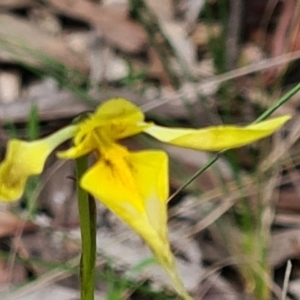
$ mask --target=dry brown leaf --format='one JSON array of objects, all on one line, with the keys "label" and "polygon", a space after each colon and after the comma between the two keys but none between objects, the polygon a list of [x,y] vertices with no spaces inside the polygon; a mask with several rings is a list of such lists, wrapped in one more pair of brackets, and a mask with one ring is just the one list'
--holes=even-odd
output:
[{"label": "dry brown leaf", "polygon": [[[0,260],[0,285],[2,288],[7,287],[4,289],[8,289],[10,284],[15,283],[15,284],[19,284],[25,281],[27,277],[27,271],[24,265],[24,264],[19,263],[15,263],[12,269],[10,268],[5,260]],[[1,294],[0,292],[0,297],[2,300]]]},{"label": "dry brown leaf", "polygon": [[287,260],[295,257],[299,258],[300,254],[300,229],[287,229],[274,234],[271,247],[269,254],[269,261],[272,266],[277,266]]},{"label": "dry brown leaf", "polygon": [[142,47],[148,42],[142,29],[138,24],[127,17],[127,13],[123,6],[119,4],[103,6],[92,2],[93,1],[77,0],[72,0],[72,6],[69,0],[48,0],[48,3],[61,12],[71,17],[80,19],[100,29],[105,39],[113,45],[122,49],[122,50],[135,53],[141,51]]},{"label": "dry brown leaf", "polygon": [[9,272],[7,272],[7,270],[5,262],[2,260],[0,260],[0,284],[2,285],[6,283],[8,283]]},{"label": "dry brown leaf", "polygon": [[277,210],[286,212],[299,213],[300,209],[300,196],[297,192],[296,190],[291,188],[292,189],[282,189],[279,194],[279,197],[277,205]]},{"label": "dry brown leaf", "polygon": [[0,238],[15,235],[16,231],[19,230],[23,229],[23,232],[28,232],[33,231],[37,228],[36,225],[32,224],[31,222],[27,222],[19,218],[13,214],[7,211],[0,210]]},{"label": "dry brown leaf", "polygon": [[34,2],[33,0],[1,0],[0,4],[0,8],[3,9],[11,9],[22,8],[30,6],[33,6]]},{"label": "dry brown leaf", "polygon": [[43,175],[42,180],[44,184],[43,188],[39,197],[39,207],[48,213],[53,219],[52,223],[54,226],[67,227],[78,226],[78,210],[75,189],[76,191],[75,181],[70,178],[75,178],[75,173],[73,161],[58,161],[53,154],[49,159],[50,166]]},{"label": "dry brown leaf", "polygon": [[275,217],[275,221],[273,222],[277,225],[284,226],[290,226],[299,227],[300,225],[300,219],[298,214],[282,213],[277,213]]},{"label": "dry brown leaf", "polygon": [[45,57],[48,57],[61,63],[72,69],[76,69],[83,72],[87,72],[88,68],[84,58],[72,53],[64,40],[58,37],[54,37],[42,31],[33,24],[22,19],[8,14],[0,14],[0,59],[23,61],[43,65],[42,59],[36,58],[40,56]]},{"label": "dry brown leaf", "polygon": [[[272,40],[271,47],[271,57],[276,57],[281,55],[285,53],[289,53],[294,47],[295,40],[294,39],[295,35],[295,31],[298,31],[299,21],[300,8],[299,3],[297,6],[297,1],[291,0],[282,1],[282,11],[279,17],[278,23]],[[266,85],[270,85],[274,83],[286,69],[288,65],[287,64],[276,67],[271,68],[264,72],[263,77],[264,81]]]},{"label": "dry brown leaf", "polygon": [[148,51],[148,55],[150,66],[149,64],[148,73],[149,75],[160,80],[161,85],[165,86],[169,86],[171,85],[169,77],[168,78],[167,74],[164,69],[162,63],[154,49],[151,46]]}]

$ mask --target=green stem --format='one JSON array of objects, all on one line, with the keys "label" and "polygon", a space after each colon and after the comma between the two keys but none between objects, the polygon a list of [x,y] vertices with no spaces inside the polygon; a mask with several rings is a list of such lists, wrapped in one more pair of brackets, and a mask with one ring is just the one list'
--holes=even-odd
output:
[{"label": "green stem", "polygon": [[[80,222],[81,232],[82,254],[81,253],[80,270],[81,292],[81,300],[94,300],[95,280],[95,272],[96,250],[96,208],[94,199],[88,195],[89,194],[78,185],[77,193],[78,195],[78,205]],[[87,156],[76,159],[77,179],[78,183],[83,174],[87,169],[88,165]]]},{"label": "green stem", "polygon": [[[253,123],[254,124],[260,122],[264,120],[268,117],[281,106],[300,90],[300,83],[299,83],[291,90],[282,97],[273,105],[258,117]],[[171,195],[169,200],[171,199],[183,190],[200,175],[219,159],[221,153],[223,153],[227,151],[228,150],[223,150],[225,151],[221,151],[212,157],[202,168],[197,171],[184,183]]]},{"label": "green stem", "polygon": [[282,97],[272,106],[259,116],[254,122],[255,123],[257,123],[264,120],[268,117],[274,112],[281,106],[286,102],[300,90],[300,83],[297,84],[297,85],[288,92]]},{"label": "green stem", "polygon": [[214,163],[218,160],[220,152],[215,155],[201,168],[197,171],[184,183],[170,196],[169,201],[177,195],[183,190],[192,182],[201,174],[206,170]]}]

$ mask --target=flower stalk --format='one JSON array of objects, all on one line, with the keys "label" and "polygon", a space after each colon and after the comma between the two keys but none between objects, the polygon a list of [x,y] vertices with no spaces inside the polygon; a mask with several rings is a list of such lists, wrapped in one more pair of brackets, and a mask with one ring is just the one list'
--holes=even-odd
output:
[{"label": "flower stalk", "polygon": [[88,162],[87,155],[76,159],[76,169],[77,173],[76,175],[78,203],[79,214],[81,235],[82,253],[81,252],[80,270],[81,292],[81,300],[94,300],[95,280],[95,273],[96,251],[96,207],[94,199],[83,189],[78,185],[79,180],[86,171],[88,167]]}]

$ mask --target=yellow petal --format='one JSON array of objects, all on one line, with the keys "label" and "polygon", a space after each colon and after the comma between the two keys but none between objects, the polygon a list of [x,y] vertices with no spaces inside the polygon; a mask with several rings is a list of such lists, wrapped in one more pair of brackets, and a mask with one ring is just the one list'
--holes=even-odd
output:
[{"label": "yellow petal", "polygon": [[97,110],[94,117],[95,121],[100,124],[102,123],[105,128],[106,134],[116,140],[122,139],[136,134],[141,132],[152,124],[148,124],[144,122],[144,113],[135,105],[129,101],[123,98],[115,98],[109,100],[101,105]]},{"label": "yellow petal", "polygon": [[135,153],[129,153],[125,148],[115,144],[105,151],[105,156],[100,159],[83,177],[80,184],[86,190],[97,198],[132,229],[141,236],[151,249],[158,261],[163,267],[169,276],[177,292],[184,299],[191,299],[184,288],[176,267],[172,253],[171,253],[167,236],[167,211],[168,185],[168,159],[165,153],[161,151],[143,151]]},{"label": "yellow petal", "polygon": [[149,123],[144,123],[144,115],[139,108],[127,100],[122,98],[115,98],[109,100],[101,105],[99,107],[94,114],[90,114],[89,117],[78,123],[78,129],[74,138],[74,146],[66,151],[60,152],[56,155],[61,158],[68,159],[72,158],[73,159],[84,155],[98,149],[101,153],[101,148],[116,141],[141,132],[153,124]]},{"label": "yellow petal", "polygon": [[163,239],[167,239],[166,233],[167,213],[167,203],[169,191],[168,164],[168,158],[165,152],[161,151],[140,151],[142,152],[130,153],[128,159],[129,163],[133,168],[133,176],[141,197],[145,206],[144,208],[151,226],[158,232]]},{"label": "yellow petal", "polygon": [[6,157],[0,165],[0,201],[11,201],[16,200],[22,196],[28,176],[40,174],[42,171],[46,160],[50,153],[60,144],[73,136],[76,126],[69,126],[53,134],[46,138],[31,142],[20,141],[16,139],[10,140],[8,144]]},{"label": "yellow petal", "polygon": [[144,132],[163,142],[183,147],[200,150],[213,151],[219,151],[232,148],[237,148],[268,136],[270,135],[290,119],[289,115],[280,117],[257,123],[242,127],[228,125],[211,127],[200,129],[170,128],[163,127],[154,125],[144,130]]},{"label": "yellow petal", "polygon": [[93,130],[98,129],[96,130],[105,131],[105,136],[111,137],[112,140],[117,140],[125,138],[141,132],[146,128],[151,125],[144,122],[144,115],[142,111],[135,105],[129,101],[125,99],[121,98],[114,98],[105,102],[87,119],[81,123],[81,129],[79,134],[75,141],[76,145],[80,139],[82,135],[87,134]]},{"label": "yellow petal", "polygon": [[[148,210],[155,209],[163,207],[166,211],[166,203],[168,195],[168,180],[167,157],[165,153],[161,151],[146,151],[135,153],[131,153],[125,148],[117,144],[113,144],[107,149],[96,164],[90,169],[86,173],[81,180],[81,186],[89,192],[98,198],[110,209],[129,225],[142,215],[148,219]],[[153,204],[152,198],[156,199],[159,204]],[[152,225],[156,224],[154,217]],[[167,217],[163,217],[164,223]],[[141,228],[134,228],[139,230]]]},{"label": "yellow petal", "polygon": [[79,157],[83,156],[95,150],[98,146],[94,138],[94,136],[92,132],[91,132],[84,137],[80,143],[76,144],[72,147],[64,151],[59,151],[56,153],[57,157],[64,159],[75,159]]},{"label": "yellow petal", "polygon": [[[105,152],[106,156],[101,158],[92,168],[87,171],[80,181],[80,185],[91,194],[97,198],[123,221],[146,240],[148,244],[152,244],[156,242],[158,237],[156,227],[158,227],[158,231],[166,232],[166,208],[167,186],[162,186],[162,183],[167,181],[167,178],[160,182],[151,174],[155,173],[158,174],[157,178],[168,177],[166,165],[167,160],[164,153],[160,151],[148,151],[132,154],[128,152],[125,148],[118,145],[114,145]],[[154,197],[162,205],[156,204],[163,210],[159,211],[154,210],[149,213],[154,214],[158,214],[156,220],[154,215],[151,220],[155,224],[154,227],[148,217],[147,204],[148,200],[153,201]],[[142,156],[152,157],[147,162],[148,166],[142,166],[136,163],[140,161]],[[150,175],[141,173],[141,169],[146,169],[152,171]],[[156,159],[163,162],[162,169],[156,163]],[[153,170],[153,165],[159,168]],[[142,178],[138,178],[141,174]]]},{"label": "yellow petal", "polygon": [[142,111],[138,107],[128,100],[121,98],[112,98],[100,105],[94,114],[99,120],[103,125],[112,120],[127,120],[132,123],[142,122],[144,119],[144,115]]}]

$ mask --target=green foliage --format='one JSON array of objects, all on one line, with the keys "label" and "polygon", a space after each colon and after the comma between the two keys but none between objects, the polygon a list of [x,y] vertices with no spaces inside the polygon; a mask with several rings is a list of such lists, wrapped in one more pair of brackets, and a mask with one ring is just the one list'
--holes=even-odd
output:
[{"label": "green foliage", "polygon": [[137,86],[142,86],[142,84],[145,80],[147,77],[147,75],[145,71],[139,71],[135,72],[132,68],[131,64],[129,62],[129,70],[130,70],[127,76],[121,79],[119,82],[122,85],[129,88],[134,88]]},{"label": "green foliage", "polygon": [[[208,44],[209,50],[212,55],[214,63],[215,69],[219,75],[227,70],[226,53],[225,48],[226,50],[226,46],[228,15],[228,0],[220,0],[211,5],[207,0],[203,12],[203,19],[207,22],[208,26],[208,33],[209,39]],[[216,36],[212,33],[211,26],[215,21],[221,25],[221,33]]]}]

